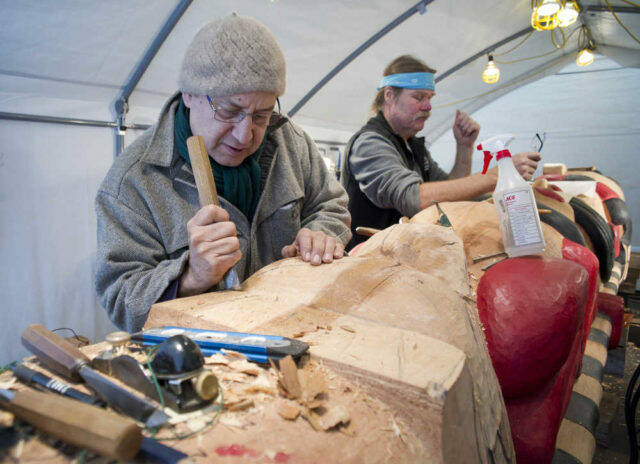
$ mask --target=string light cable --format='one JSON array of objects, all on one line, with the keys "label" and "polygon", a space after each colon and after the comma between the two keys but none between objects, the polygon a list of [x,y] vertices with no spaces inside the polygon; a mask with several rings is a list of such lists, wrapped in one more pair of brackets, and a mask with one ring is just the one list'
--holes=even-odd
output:
[{"label": "string light cable", "polygon": [[[605,0],[606,3],[609,10],[620,25],[636,42],[640,43],[640,41],[623,23],[613,9],[609,1],[610,0]],[[626,3],[628,3],[638,7],[638,5],[634,4],[631,2],[627,1]]]},{"label": "string light cable", "polygon": [[[537,55],[518,59],[506,61],[498,60],[493,60],[499,64],[512,64],[524,61],[531,60],[539,58],[550,55],[560,50],[564,49],[566,45],[571,38],[576,32],[581,30],[583,28],[575,28],[567,37],[561,29],[561,33],[563,38],[563,44],[559,47],[556,43],[553,35],[553,31],[550,31],[551,40],[554,46],[554,50]],[[580,43],[580,39],[578,42]],[[494,57],[497,55],[493,55]]]},{"label": "string light cable", "polygon": [[640,4],[633,2],[629,0],[621,0],[621,1],[637,8],[640,8]]},{"label": "string light cable", "polygon": [[[558,62],[554,62],[549,65],[542,68],[531,74],[527,74],[523,77],[510,82],[502,86],[477,95],[465,98],[452,102],[442,105],[437,105],[433,107],[434,110],[456,105],[460,103],[476,99],[497,92],[514,85],[529,79],[535,76],[544,72],[548,69],[555,66]],[[569,53],[563,57],[560,61],[561,62],[567,61],[577,56],[577,52]]]},{"label": "string light cable", "polygon": [[503,56],[513,51],[523,44],[525,42],[532,36],[535,31],[536,30],[531,30],[524,38],[524,39],[520,41],[520,42],[510,49],[507,50],[501,53],[493,53],[493,57],[499,56]]}]

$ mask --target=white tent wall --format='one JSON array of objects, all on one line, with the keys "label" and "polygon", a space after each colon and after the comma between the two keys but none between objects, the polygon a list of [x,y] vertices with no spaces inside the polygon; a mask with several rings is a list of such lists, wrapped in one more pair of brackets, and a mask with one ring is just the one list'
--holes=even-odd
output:
[{"label": "white tent wall", "polygon": [[[97,189],[113,158],[113,135],[110,129],[12,121],[3,121],[0,125],[0,210],[0,254],[4,263],[0,267],[0,293],[2,300],[2,321],[0,325],[0,364],[4,365],[27,354],[20,342],[20,332],[30,324],[40,323],[49,328],[70,327],[79,333],[98,340],[113,328],[97,302],[93,289],[93,273],[96,249],[96,221],[93,204]],[[71,332],[63,331],[61,336],[71,336]]]},{"label": "white tent wall", "polygon": [[[596,166],[605,174],[619,182],[625,193],[627,204],[634,224],[640,224],[640,179],[638,175],[640,168],[639,154],[640,144],[640,68],[622,68],[611,60],[597,55],[596,61],[589,68],[580,68],[573,62],[557,73],[520,88],[497,99],[471,114],[481,125],[479,140],[501,133],[512,133],[517,137],[512,145],[512,153],[531,149],[531,141],[535,133],[546,133],[546,140],[542,150],[543,162],[552,163],[562,162],[570,166]],[[435,159],[448,171],[453,165],[455,150],[455,143],[451,130],[448,130],[429,147]],[[482,171],[483,155],[476,150],[472,168],[473,172]],[[640,251],[640,234],[635,233],[631,240],[635,251]],[[430,121],[425,128],[428,134]]]}]

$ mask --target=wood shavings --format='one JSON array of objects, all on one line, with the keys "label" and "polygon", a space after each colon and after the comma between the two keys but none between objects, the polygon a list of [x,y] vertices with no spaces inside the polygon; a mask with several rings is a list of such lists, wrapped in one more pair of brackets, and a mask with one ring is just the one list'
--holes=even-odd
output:
[{"label": "wood shavings", "polygon": [[243,394],[250,394],[263,393],[271,395],[275,395],[275,389],[269,387],[265,387],[261,385],[251,385],[243,390]]},{"label": "wood shavings", "polygon": [[256,376],[260,375],[261,369],[254,363],[250,362],[246,360],[237,360],[229,363],[229,367],[235,370],[249,375]]},{"label": "wood shavings", "polygon": [[186,424],[190,431],[195,432],[202,430],[206,426],[207,422],[201,417],[197,418],[195,418],[187,421]]},{"label": "wood shavings", "polygon": [[237,428],[244,429],[245,425],[237,416],[227,415],[222,415],[219,419],[219,423],[228,427],[233,428]]},{"label": "wood shavings", "polygon": [[301,412],[299,406],[293,404],[287,403],[283,403],[278,409],[278,414],[282,417],[287,420],[295,420],[299,416]]},{"label": "wood shavings", "polygon": [[323,375],[316,371],[300,371],[298,374],[299,382],[301,387],[302,393],[301,399],[303,403],[307,403],[315,399],[321,393],[325,392],[326,387]]},{"label": "wood shavings", "polygon": [[344,325],[341,325],[340,328],[346,331],[351,333],[355,333],[356,331],[352,327]]},{"label": "wood shavings", "polygon": [[289,355],[279,361],[279,384],[284,392],[286,397],[290,399],[296,399],[301,397],[302,391],[298,375],[297,367],[291,356]]},{"label": "wood shavings", "polygon": [[3,427],[10,427],[13,425],[14,419],[14,415],[11,413],[7,411],[0,411],[0,426]]},{"label": "wood shavings", "polygon": [[224,381],[236,382],[240,383],[244,383],[248,380],[245,374],[237,372],[225,372],[220,374],[220,378]]},{"label": "wood shavings", "polygon": [[242,359],[247,360],[247,357],[243,354],[239,352],[222,348],[220,351],[226,356],[229,358],[234,359]]},{"label": "wood shavings", "polygon": [[230,359],[225,356],[221,354],[217,353],[216,354],[206,357],[205,358],[205,364],[223,365],[227,365],[227,367],[230,363]]},{"label": "wood shavings", "polygon": [[321,425],[319,421],[319,415],[310,410],[309,408],[303,407],[301,411],[301,416],[308,421],[313,428],[317,431],[323,430]]},{"label": "wood shavings", "polygon": [[346,424],[350,422],[350,417],[348,412],[346,408],[342,405],[338,405],[332,407],[324,414],[320,417],[319,423],[325,431],[330,429],[340,424]]},{"label": "wood shavings", "polygon": [[253,399],[247,398],[239,398],[238,400],[233,402],[225,401],[223,408],[228,411],[236,411],[245,410],[255,405]]},{"label": "wood shavings", "polygon": [[15,389],[17,386],[17,379],[14,377],[12,377],[8,380],[4,380],[0,381],[0,389]]},{"label": "wood shavings", "polygon": [[292,338],[298,338],[305,337],[303,336],[307,333],[303,331],[295,333],[292,336]]}]

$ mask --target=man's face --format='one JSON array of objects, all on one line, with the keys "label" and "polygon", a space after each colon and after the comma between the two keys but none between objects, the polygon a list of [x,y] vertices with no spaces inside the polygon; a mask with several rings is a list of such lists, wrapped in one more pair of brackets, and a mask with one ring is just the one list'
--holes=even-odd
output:
[{"label": "man's face", "polygon": [[[220,121],[214,118],[214,112],[206,96],[194,95],[184,93],[183,97],[184,103],[190,110],[190,126],[193,134],[202,136],[208,153],[219,164],[232,167],[238,166],[246,158],[257,150],[265,136],[266,126],[255,125],[253,116],[246,116],[239,122],[233,123]],[[276,95],[268,92],[254,91],[216,98],[211,97],[214,106],[217,110],[217,119],[224,118],[230,115],[237,115],[239,111],[246,113],[259,114],[259,119],[273,111],[276,100]]]},{"label": "man's face", "polygon": [[407,138],[413,136],[422,130],[426,121],[430,117],[431,105],[430,101],[434,96],[436,92],[429,90],[402,89],[399,95],[394,96],[391,88],[385,89],[385,116],[395,131],[400,135]]}]

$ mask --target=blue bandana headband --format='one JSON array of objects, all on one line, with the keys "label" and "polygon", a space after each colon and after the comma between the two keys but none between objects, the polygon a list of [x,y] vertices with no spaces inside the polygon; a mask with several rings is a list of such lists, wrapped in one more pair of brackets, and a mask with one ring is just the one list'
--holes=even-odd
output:
[{"label": "blue bandana headband", "polygon": [[377,90],[379,90],[384,87],[389,86],[410,89],[419,89],[435,91],[434,74],[426,72],[416,72],[414,73],[405,73],[395,74],[383,77]]}]

